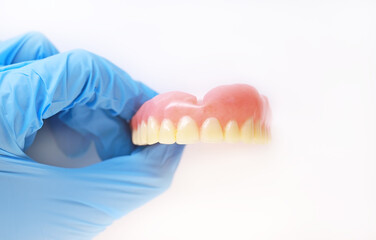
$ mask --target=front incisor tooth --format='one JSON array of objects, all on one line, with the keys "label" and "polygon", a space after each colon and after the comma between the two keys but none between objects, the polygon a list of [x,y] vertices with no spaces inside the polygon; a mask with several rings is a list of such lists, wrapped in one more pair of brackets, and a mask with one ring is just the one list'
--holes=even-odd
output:
[{"label": "front incisor tooth", "polygon": [[199,139],[199,131],[196,123],[192,118],[188,116],[183,116],[179,121],[177,129],[176,138],[176,142],[179,144],[188,144],[197,142]]},{"label": "front incisor tooth", "polygon": [[225,141],[230,143],[234,143],[239,141],[240,139],[240,132],[239,127],[237,122],[233,120],[232,120],[228,122],[225,128],[225,134],[224,132]]},{"label": "front incisor tooth", "polygon": [[149,145],[152,144],[157,143],[159,139],[158,134],[159,136],[159,125],[157,121],[154,117],[150,117],[148,118],[147,131],[147,142]]},{"label": "front incisor tooth", "polygon": [[249,118],[251,119],[246,120],[243,124],[241,128],[241,140],[246,143],[251,143],[253,141],[254,137],[254,126],[253,119]]},{"label": "front incisor tooth", "polygon": [[223,135],[222,128],[217,118],[212,117],[205,120],[201,127],[200,138],[202,142],[211,142],[209,143],[219,142],[223,140]]},{"label": "front incisor tooth", "polygon": [[140,126],[138,130],[139,132],[139,144],[142,145],[146,145],[147,143],[147,132],[148,132],[147,128],[147,124],[143,121],[142,121]]},{"label": "front incisor tooth", "polygon": [[174,125],[171,120],[167,119],[164,119],[161,124],[159,132],[159,142],[165,144],[171,144],[175,143],[176,129]]}]

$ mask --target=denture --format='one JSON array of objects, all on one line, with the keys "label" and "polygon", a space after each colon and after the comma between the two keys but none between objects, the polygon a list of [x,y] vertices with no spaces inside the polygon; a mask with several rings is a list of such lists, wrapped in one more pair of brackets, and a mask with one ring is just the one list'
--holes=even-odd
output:
[{"label": "denture", "polygon": [[174,91],[161,94],[144,103],[131,120],[132,136],[132,140],[135,145],[149,145],[157,143],[168,144],[178,143],[179,144],[189,144],[199,142],[219,142],[223,141],[231,143],[239,142],[252,143],[267,143],[270,138],[270,108],[267,98],[259,93],[254,87],[244,84],[236,84],[232,85],[226,85],[217,87],[209,91],[202,100],[198,100],[195,96],[187,93]]}]

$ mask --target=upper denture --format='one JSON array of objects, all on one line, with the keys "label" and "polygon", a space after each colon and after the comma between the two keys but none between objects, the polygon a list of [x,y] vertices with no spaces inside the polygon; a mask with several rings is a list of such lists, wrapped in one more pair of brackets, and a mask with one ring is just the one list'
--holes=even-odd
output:
[{"label": "upper denture", "polygon": [[145,103],[142,106],[131,120],[131,125],[133,132],[133,142],[138,145],[151,144],[158,142],[165,143],[192,143],[199,140],[207,142],[215,142],[225,140],[229,142],[234,142],[240,140],[247,142],[259,139],[267,140],[270,134],[269,129],[270,110],[267,98],[259,94],[256,89],[251,86],[244,84],[234,84],[221,86],[214,88],[205,95],[202,101],[198,101],[195,96],[182,92],[170,92],[158,95]]}]

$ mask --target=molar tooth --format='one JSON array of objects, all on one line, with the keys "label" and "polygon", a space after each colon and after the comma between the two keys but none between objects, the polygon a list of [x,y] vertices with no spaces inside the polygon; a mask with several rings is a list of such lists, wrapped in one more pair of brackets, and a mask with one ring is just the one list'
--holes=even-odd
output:
[{"label": "molar tooth", "polygon": [[141,140],[141,124],[139,123],[137,127],[137,132],[136,130],[137,136],[136,134],[137,143],[138,145],[142,145]]},{"label": "molar tooth", "polygon": [[205,120],[201,127],[200,137],[202,142],[219,142],[223,140],[223,135],[222,128],[217,118],[212,117]]},{"label": "molar tooth", "polygon": [[139,128],[138,129],[139,133],[140,131],[139,136],[140,137],[139,140],[140,141],[139,144],[142,145],[146,145],[147,143],[147,124],[143,121],[142,121]]},{"label": "molar tooth", "polygon": [[241,128],[241,140],[246,143],[251,143],[253,141],[254,137],[254,126],[253,119],[251,118],[247,120],[243,123],[243,124]]},{"label": "molar tooth", "polygon": [[159,128],[159,124],[155,118],[154,117],[150,117],[148,118],[147,129],[147,143],[150,145],[158,142]]},{"label": "molar tooth", "polygon": [[260,142],[264,144],[269,143],[270,139],[270,131],[269,133],[270,129],[266,126],[264,125],[262,128],[262,137],[261,139],[263,140]]},{"label": "molar tooth", "polygon": [[257,143],[264,143],[264,132],[260,122],[258,120],[255,124],[254,129],[254,142]]},{"label": "molar tooth", "polygon": [[232,120],[228,122],[225,128],[225,134],[224,132],[225,140],[225,141],[231,143],[238,142],[240,139],[240,132],[239,127],[237,121],[233,120]]},{"label": "molar tooth", "polygon": [[138,133],[137,129],[133,129],[132,132],[132,140],[133,144],[138,145]]},{"label": "molar tooth", "polygon": [[199,131],[196,123],[192,118],[188,116],[185,116],[180,119],[178,124],[176,138],[176,142],[179,144],[187,144],[194,143],[199,140]]},{"label": "molar tooth", "polygon": [[267,132],[265,132],[264,143],[266,144],[270,143],[271,138],[270,137],[267,131],[268,130],[264,130]]},{"label": "molar tooth", "polygon": [[175,139],[176,131],[175,127],[171,120],[167,119],[164,119],[161,124],[159,132],[159,142],[165,144],[171,144],[175,143]]},{"label": "molar tooth", "polygon": [[271,139],[271,135],[270,128],[271,127],[267,126],[266,125],[265,130],[266,143],[269,143]]}]

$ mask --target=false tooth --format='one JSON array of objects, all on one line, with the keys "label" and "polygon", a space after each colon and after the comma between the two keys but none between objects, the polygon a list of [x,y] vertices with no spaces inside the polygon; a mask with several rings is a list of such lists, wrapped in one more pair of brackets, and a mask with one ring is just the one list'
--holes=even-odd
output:
[{"label": "false tooth", "polygon": [[226,142],[233,143],[238,142],[240,139],[240,132],[238,124],[235,120],[232,120],[228,122],[225,128],[225,134],[224,132],[225,140]]},{"label": "false tooth", "polygon": [[171,144],[175,143],[175,139],[176,131],[175,127],[171,120],[167,119],[164,119],[161,124],[159,132],[159,142],[165,144]]},{"label": "false tooth", "polygon": [[255,124],[254,129],[254,142],[257,143],[263,143],[264,141],[264,136],[262,127],[260,122],[258,120]]},{"label": "false tooth", "polygon": [[146,145],[147,143],[147,124],[143,121],[142,121],[140,126],[138,130],[140,132],[139,134],[140,140],[139,138],[140,143],[138,144],[142,145]]},{"label": "false tooth", "polygon": [[265,127],[265,133],[266,143],[269,143],[271,139],[270,127],[269,129],[269,127]]},{"label": "false tooth", "polygon": [[141,124],[138,124],[137,131],[137,137],[136,135],[137,143],[138,145],[142,145],[141,140]]},{"label": "false tooth", "polygon": [[269,128],[267,126],[263,126],[262,128],[261,135],[261,143],[265,144],[269,142],[270,141],[270,137]]},{"label": "false tooth", "polygon": [[176,138],[176,142],[179,144],[188,144],[197,142],[199,139],[199,131],[196,123],[192,118],[188,116],[183,116],[179,121],[177,129]]},{"label": "false tooth", "polygon": [[269,143],[270,139],[267,132],[267,129],[264,130],[263,143],[265,144]]},{"label": "false tooth", "polygon": [[247,120],[243,123],[243,124],[241,128],[241,140],[246,143],[249,143],[253,141],[254,137],[254,124],[252,118],[251,118]]},{"label": "false tooth", "polygon": [[137,140],[138,136],[138,131],[139,130],[136,129],[132,130],[132,140],[133,144],[138,145],[138,138]]},{"label": "false tooth", "polygon": [[147,143],[150,145],[158,142],[159,138],[158,139],[159,131],[159,125],[157,121],[154,117],[150,117],[148,118],[147,129]]},{"label": "false tooth", "polygon": [[200,138],[202,142],[211,142],[211,143],[215,142],[219,142],[223,140],[223,135],[222,128],[217,118],[212,117],[205,120],[201,127]]}]

